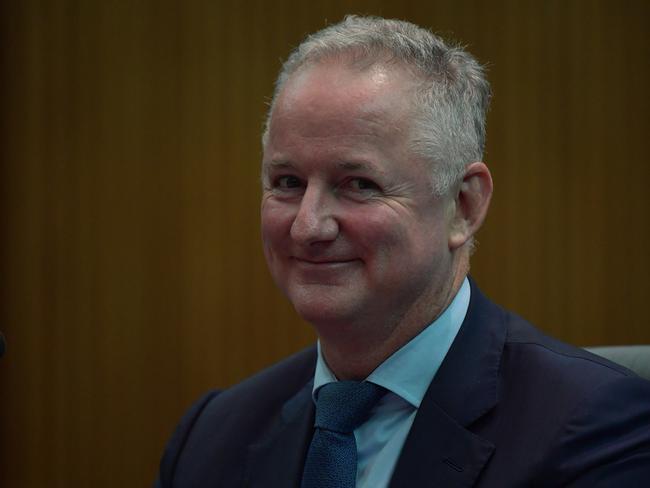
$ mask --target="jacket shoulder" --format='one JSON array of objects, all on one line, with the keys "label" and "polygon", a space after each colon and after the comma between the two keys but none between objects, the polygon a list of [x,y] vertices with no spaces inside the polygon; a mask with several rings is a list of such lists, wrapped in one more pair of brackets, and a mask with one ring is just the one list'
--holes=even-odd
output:
[{"label": "jacket shoulder", "polygon": [[540,371],[551,381],[556,385],[564,383],[570,384],[572,388],[595,388],[609,381],[623,377],[633,377],[637,375],[623,366],[583,349],[561,341],[547,335],[519,316],[511,312],[504,311],[504,316],[506,320],[507,333],[504,348],[504,362],[522,369],[526,372]]},{"label": "jacket shoulder", "polygon": [[160,476],[156,484],[157,488],[174,486],[173,481],[182,477],[184,484],[206,479],[219,480],[223,475],[222,468],[227,467],[230,474],[240,472],[235,467],[242,464],[247,446],[261,436],[276,419],[287,401],[309,385],[314,373],[316,354],[315,346],[299,352],[239,383],[225,390],[209,392],[192,405],[181,419],[165,450],[160,467]]},{"label": "jacket shoulder", "polygon": [[[641,486],[637,481],[650,478],[650,383],[626,368],[580,348],[550,337],[519,316],[491,302],[477,290],[472,330],[485,344],[491,334],[497,335],[502,346],[495,355],[496,405],[471,427],[472,431],[494,444],[495,452],[483,476],[481,486],[504,486],[504,476],[514,480],[509,486]],[[480,346],[474,346],[474,351],[480,350]]]}]

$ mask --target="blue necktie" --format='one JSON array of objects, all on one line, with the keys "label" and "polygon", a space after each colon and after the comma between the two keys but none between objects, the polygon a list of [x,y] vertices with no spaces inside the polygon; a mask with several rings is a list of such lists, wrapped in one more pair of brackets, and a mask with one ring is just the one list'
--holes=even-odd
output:
[{"label": "blue necktie", "polygon": [[386,391],[383,387],[368,382],[340,381],[327,384],[320,388],[317,394],[315,424],[315,429],[308,453],[303,473],[301,488],[354,488],[356,483],[357,461],[357,450],[353,431],[365,421],[372,408]]}]

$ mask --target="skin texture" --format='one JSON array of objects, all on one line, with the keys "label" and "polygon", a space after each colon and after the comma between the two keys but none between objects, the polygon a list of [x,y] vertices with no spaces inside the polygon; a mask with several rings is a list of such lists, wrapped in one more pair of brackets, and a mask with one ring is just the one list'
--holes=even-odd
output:
[{"label": "skin texture", "polygon": [[468,241],[481,224],[489,202],[492,187],[489,172],[483,163],[468,164],[466,178],[448,195],[437,197],[431,192],[431,170],[428,163],[411,154],[407,144],[411,110],[407,100],[415,83],[406,70],[380,64],[361,70],[352,68],[339,59],[329,59],[299,71],[287,81],[274,106],[262,166],[263,191],[261,214],[264,251],[273,278],[301,316],[317,329],[326,361],[339,379],[361,379],[434,320],[447,307],[468,271]]}]

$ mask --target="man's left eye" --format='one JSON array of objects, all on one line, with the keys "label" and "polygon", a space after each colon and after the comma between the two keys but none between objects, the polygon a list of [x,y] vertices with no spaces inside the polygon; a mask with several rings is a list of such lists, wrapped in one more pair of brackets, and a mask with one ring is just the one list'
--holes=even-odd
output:
[{"label": "man's left eye", "polygon": [[370,190],[373,191],[379,189],[378,185],[372,181],[366,178],[354,178],[349,181],[349,185],[353,190],[358,191],[366,191]]}]

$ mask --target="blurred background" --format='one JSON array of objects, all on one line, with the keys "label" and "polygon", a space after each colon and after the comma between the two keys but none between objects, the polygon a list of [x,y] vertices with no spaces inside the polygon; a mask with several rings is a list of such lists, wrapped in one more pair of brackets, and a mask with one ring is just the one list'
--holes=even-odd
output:
[{"label": "blurred background", "polygon": [[259,236],[259,194],[260,132],[273,81],[281,62],[305,35],[350,12],[408,19],[465,44],[488,68],[495,95],[489,118],[487,160],[495,181],[495,197],[474,258],[472,273],[487,294],[559,338],[580,345],[650,343],[646,306],[650,295],[648,153],[650,98],[650,2],[643,0],[474,1],[470,0],[224,1],[142,0],[138,1],[26,0],[0,3],[0,328],[7,336],[8,352],[0,362],[0,487],[142,487],[152,483],[163,447],[181,413],[206,389],[227,386],[315,340],[311,329],[300,321],[271,282],[264,263]]}]

